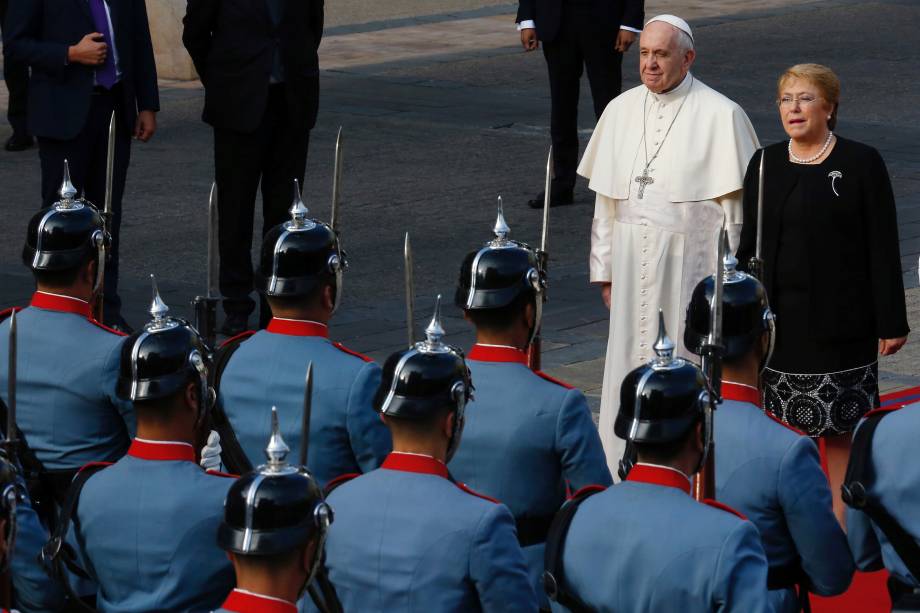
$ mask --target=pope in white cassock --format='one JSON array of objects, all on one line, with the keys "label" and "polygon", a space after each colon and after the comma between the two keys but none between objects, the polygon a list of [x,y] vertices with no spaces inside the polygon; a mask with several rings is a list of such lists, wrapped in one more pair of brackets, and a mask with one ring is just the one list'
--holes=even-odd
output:
[{"label": "pope in white cassock", "polygon": [[691,357],[682,344],[685,310],[695,284],[715,271],[718,234],[723,224],[728,228],[733,251],[737,246],[742,222],[742,185],[747,164],[759,145],[753,126],[737,104],[702,83],[689,72],[695,57],[692,31],[685,21],[670,14],[651,18],[640,36],[640,85],[613,99],[600,118],[578,169],[597,196],[591,237],[590,282],[601,285],[603,298],[610,311],[610,327],[603,384],[599,429],[611,472],[615,475],[626,443],[614,436],[613,423],[619,407],[620,384],[628,372],[653,357],[659,307],[664,311],[667,328],[685,357]]}]

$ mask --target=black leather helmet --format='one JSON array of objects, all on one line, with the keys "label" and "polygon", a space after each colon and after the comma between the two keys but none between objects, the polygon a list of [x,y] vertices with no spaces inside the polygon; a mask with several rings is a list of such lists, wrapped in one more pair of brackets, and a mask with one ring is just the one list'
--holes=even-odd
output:
[{"label": "black leather helmet", "polygon": [[[727,249],[723,262],[722,341],[725,347],[723,357],[730,360],[746,355],[765,332],[770,332],[770,343],[768,354],[772,350],[774,337],[774,316],[770,308],[764,286],[753,276],[736,270],[737,260]],[[689,351],[697,355],[702,355],[710,331],[711,321],[711,308],[715,283],[715,276],[709,276],[698,283],[693,292],[686,314],[684,344]]]},{"label": "black leather helmet", "polygon": [[103,217],[91,203],[76,198],[77,191],[71,182],[68,165],[65,161],[63,182],[59,192],[61,199],[49,207],[42,209],[31,218],[28,227],[26,240],[22,253],[23,263],[32,270],[55,271],[74,269],[94,256],[101,246],[108,246],[110,239],[106,233]]},{"label": "black leather helmet", "polygon": [[290,211],[292,219],[270,229],[263,240],[260,263],[257,274],[258,289],[269,296],[298,296],[308,294],[322,281],[334,278],[336,286],[336,306],[340,301],[342,286],[342,274],[347,266],[346,257],[340,246],[337,232],[327,224],[308,217],[309,212],[300,196],[299,189],[295,179],[295,199]]},{"label": "black leather helmet", "polygon": [[[305,468],[292,466],[286,460],[289,449],[281,437],[276,409],[272,407],[272,434],[266,449],[267,463],[239,479],[231,486],[225,502],[224,519],[218,530],[218,543],[221,548],[242,555],[274,555],[291,551],[317,538],[321,544],[333,519],[332,509],[324,500],[321,488]],[[315,565],[321,560],[321,545],[317,550]]]}]

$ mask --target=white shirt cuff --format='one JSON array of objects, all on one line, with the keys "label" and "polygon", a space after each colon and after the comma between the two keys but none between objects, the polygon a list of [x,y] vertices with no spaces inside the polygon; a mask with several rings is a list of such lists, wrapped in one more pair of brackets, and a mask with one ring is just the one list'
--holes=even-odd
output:
[{"label": "white shirt cuff", "polygon": [[632,27],[624,25],[620,25],[620,29],[625,30],[636,33],[640,33],[643,31],[640,29],[632,28]]},{"label": "white shirt cuff", "polygon": [[525,29],[535,29],[535,24],[534,20],[524,20],[517,24],[516,24],[518,32]]}]

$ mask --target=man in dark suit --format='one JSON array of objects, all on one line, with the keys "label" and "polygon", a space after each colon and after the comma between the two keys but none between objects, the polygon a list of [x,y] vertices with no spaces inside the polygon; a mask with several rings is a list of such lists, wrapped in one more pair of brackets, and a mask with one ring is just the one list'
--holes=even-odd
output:
[{"label": "man in dark suit", "polygon": [[48,206],[58,198],[57,192],[62,182],[64,159],[68,160],[73,182],[89,201],[101,208],[104,202],[108,127],[112,112],[117,117],[112,201],[113,213],[110,228],[113,240],[105,270],[104,305],[104,322],[125,332],[129,328],[121,315],[121,302],[117,292],[119,232],[125,181],[130,157],[131,135],[144,143],[154,135],[159,104],[155,63],[144,0],[11,0],[6,23],[5,53],[7,61],[27,63],[32,71],[29,87],[28,124],[32,133],[38,137],[42,174],[42,206]]},{"label": "man in dark suit", "polygon": [[[204,121],[214,127],[215,162],[219,209],[220,288],[226,318],[221,332],[231,336],[245,330],[256,302],[250,297],[253,287],[251,252],[255,198],[261,182],[263,209],[263,234],[286,219],[292,202],[294,178],[303,184],[310,131],[316,122],[319,94],[318,48],[323,30],[324,0],[189,0],[184,21],[183,41],[205,86]],[[267,322],[270,310],[263,303],[261,321]]]},{"label": "man in dark suit", "polygon": [[[644,0],[520,0],[516,21],[524,49],[529,52],[538,48],[541,40],[548,69],[551,98],[551,134],[554,157],[554,177],[551,190],[551,205],[572,204],[578,154],[577,115],[581,75],[586,68],[592,95],[595,115],[598,119],[608,103],[621,92],[621,56],[631,45],[641,30],[644,17]],[[543,192],[527,203],[533,208],[542,208],[544,197]]]},{"label": "man in dark suit", "polygon": [[[20,151],[30,148],[34,143],[34,139],[29,132],[27,124],[28,66],[20,62],[4,62],[3,75],[9,94],[7,117],[13,132],[3,147],[8,151]],[[9,0],[0,0],[0,34],[4,34],[6,30],[4,26]]]}]

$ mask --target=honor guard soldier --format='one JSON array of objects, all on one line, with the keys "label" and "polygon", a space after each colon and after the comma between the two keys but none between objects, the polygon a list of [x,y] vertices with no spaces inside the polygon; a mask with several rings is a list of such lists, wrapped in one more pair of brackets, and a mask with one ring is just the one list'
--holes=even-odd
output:
[{"label": "honor guard soldier", "polygon": [[[83,468],[71,485],[55,536],[46,548],[45,560],[51,559],[60,576],[63,563],[75,561],[98,586],[96,606],[103,611],[198,611],[216,609],[233,587],[233,566],[215,542],[226,496],[234,480],[224,475],[206,473],[197,463],[194,445],[214,394],[209,387],[205,347],[197,332],[187,322],[167,316],[168,309],[154,288],[150,322],[127,339],[122,350],[118,395],[134,403],[137,419],[137,435],[124,458],[109,466],[95,464]],[[65,534],[76,549],[75,556],[68,545],[61,545]]]},{"label": "honor guard soldier", "polygon": [[[17,421],[40,465],[40,484],[28,483],[34,497],[53,499],[60,503],[70,481],[77,470],[88,462],[117,460],[125,454],[134,431],[134,417],[130,401],[117,397],[116,386],[123,335],[99,324],[92,318],[92,303],[101,297],[100,269],[108,239],[101,214],[90,204],[78,199],[66,168],[58,202],[38,212],[29,222],[22,260],[33,272],[37,287],[29,306],[18,313],[19,360]],[[0,390],[7,387],[7,334],[0,334]],[[49,521],[53,511],[50,499],[44,506],[43,517]]]},{"label": "honor guard soldier", "polygon": [[[274,314],[265,331],[245,333],[226,342],[216,360],[216,381],[218,404],[215,419],[224,452],[224,464],[233,471],[246,472],[261,457],[263,441],[269,436],[270,424],[266,413],[255,408],[268,404],[280,407],[301,407],[304,391],[303,367],[311,361],[317,365],[313,438],[307,463],[321,486],[340,474],[367,472],[379,466],[391,448],[390,436],[373,409],[372,399],[380,380],[380,368],[375,362],[328,339],[328,324],[342,297],[342,278],[346,263],[336,230],[324,223],[310,218],[295,184],[295,197],[290,220],[271,229],[264,238],[257,280]],[[287,440],[295,440],[301,419],[294,411],[287,411],[280,427]]]},{"label": "honor guard soldier", "polygon": [[612,482],[598,433],[583,393],[528,366],[527,351],[539,327],[546,277],[534,248],[508,238],[510,231],[499,206],[494,239],[466,256],[461,267],[455,303],[476,328],[477,342],[466,357],[476,389],[476,397],[467,405],[463,442],[449,465],[451,474],[474,489],[502,501],[512,512],[533,585],[546,609],[549,605],[542,590],[544,543],[553,516],[566,499],[567,487],[574,491],[593,484],[609,486]]},{"label": "honor guard soldier", "polygon": [[[768,584],[773,608],[780,613],[807,609],[808,591],[825,597],[842,593],[849,586],[854,569],[845,536],[833,514],[830,488],[821,467],[817,447],[810,438],[778,421],[762,410],[759,375],[768,360],[774,332],[773,319],[764,287],[756,278],[736,270],[737,261],[728,249],[723,260],[722,329],[724,349],[722,360],[722,403],[715,413],[716,467],[716,498],[741,512],[758,528],[769,564]],[[711,312],[715,282],[711,275],[696,285],[687,310],[684,343],[689,352],[702,356],[710,332]]]},{"label": "honor guard soldier", "polygon": [[382,382],[374,402],[393,436],[394,450],[378,469],[337,486],[327,499],[337,512],[326,547],[330,577],[346,611],[467,611],[536,612],[538,605],[527,575],[527,568],[515,534],[513,517],[508,508],[453,481],[446,465],[460,444],[466,404],[472,394],[469,372],[460,351],[442,343],[443,330],[439,321],[440,297],[427,331],[427,340],[391,355],[385,363]]},{"label": "honor guard soldier", "polygon": [[920,610],[920,469],[909,458],[909,450],[914,448],[920,428],[920,402],[899,408],[881,408],[868,412],[855,430],[852,450],[842,492],[844,501],[848,506],[846,515],[847,537],[857,567],[864,572],[884,568],[890,573],[888,584],[894,611]]},{"label": "honor guard soldier", "polygon": [[218,611],[246,613],[278,612],[297,613],[296,603],[307,589],[322,613],[341,611],[334,591],[326,576],[322,556],[326,534],[333,519],[332,508],[324,501],[321,489],[306,468],[289,465],[286,460],[289,449],[282,437],[278,426],[277,411],[272,408],[273,432],[265,452],[269,462],[233,483],[226,500],[224,520],[218,531],[218,544],[227,552],[234,566],[237,581],[235,588]]},{"label": "honor guard soldier", "polygon": [[579,492],[560,512],[551,529],[547,547],[545,586],[551,599],[573,611],[594,610],[644,612],[671,611],[694,612],[715,611],[752,613],[770,611],[767,593],[767,562],[756,527],[731,509],[715,502],[699,503],[691,495],[691,477],[703,467],[712,429],[712,401],[701,369],[673,355],[674,345],[664,330],[663,314],[660,318],[655,360],[630,372],[622,382],[619,414],[615,421],[615,433],[636,451],[638,462],[633,466],[625,465],[626,480],[597,493],[598,487]]}]

